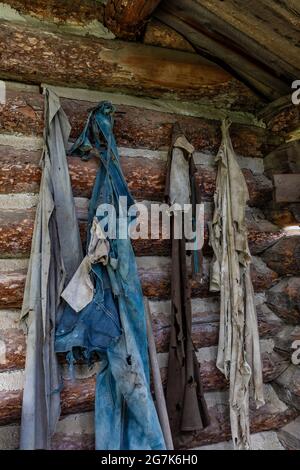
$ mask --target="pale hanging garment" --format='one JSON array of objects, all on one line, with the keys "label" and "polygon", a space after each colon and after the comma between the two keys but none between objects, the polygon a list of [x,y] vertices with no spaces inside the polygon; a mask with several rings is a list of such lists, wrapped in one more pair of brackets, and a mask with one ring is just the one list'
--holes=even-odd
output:
[{"label": "pale hanging garment", "polygon": [[55,332],[55,324],[58,319],[61,302],[60,296],[66,283],[70,280],[82,259],[82,250],[66,155],[66,148],[70,131],[70,125],[57,96],[52,92],[45,90],[45,115],[44,150],[41,162],[42,172],[38,206],[36,214],[29,266],[26,281],[21,318],[28,332],[25,373],[25,379],[22,408],[20,449],[49,449],[51,445],[51,438],[60,414],[60,397],[59,390],[61,386],[56,355],[54,348]]},{"label": "pale hanging garment", "polygon": [[245,212],[246,203],[249,198],[246,182],[237,162],[228,131],[230,124],[227,120],[222,125],[222,142],[216,160],[218,167],[216,190],[214,197],[215,208],[212,222],[210,226],[210,243],[214,252],[214,257],[211,269],[210,291],[220,291],[220,328],[217,361],[217,366],[229,381],[230,420],[233,441],[235,449],[250,449],[249,412],[249,396],[253,391],[253,397],[258,407],[264,404],[262,374],[259,340],[253,290],[250,272],[251,257],[248,246]]}]

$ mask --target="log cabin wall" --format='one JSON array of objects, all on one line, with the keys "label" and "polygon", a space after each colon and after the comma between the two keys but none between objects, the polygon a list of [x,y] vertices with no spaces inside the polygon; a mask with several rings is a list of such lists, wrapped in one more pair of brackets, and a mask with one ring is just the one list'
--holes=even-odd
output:
[{"label": "log cabin wall", "polygon": [[[0,107],[0,414],[0,449],[18,448],[18,441],[26,349],[26,335],[18,325],[32,236],[41,172],[39,166],[43,141],[43,98],[39,85],[43,82],[50,84],[61,97],[63,107],[72,125],[71,139],[75,139],[82,129],[90,108],[101,99],[111,99],[116,106],[115,133],[120,152],[122,167],[130,189],[137,201],[163,201],[167,151],[170,144],[172,125],[177,119],[196,149],[195,160],[198,170],[198,181],[205,206],[206,223],[212,216],[216,172],[214,157],[220,144],[220,119],[227,114],[233,121],[231,132],[234,147],[248,184],[250,197],[247,213],[250,246],[253,257],[252,278],[255,291],[260,334],[266,404],[259,410],[251,409],[251,429],[254,434],[253,442],[256,448],[271,449],[296,446],[293,436],[293,427],[300,412],[300,368],[291,364],[291,340],[299,338],[300,238],[284,230],[285,226],[299,223],[299,204],[274,205],[273,177],[275,173],[292,173],[277,168],[270,155],[285,142],[287,116],[277,120],[273,117],[266,127],[257,115],[266,104],[244,85],[218,67],[200,58],[192,52],[180,52],[139,44],[119,42],[101,24],[86,38],[85,26],[104,17],[100,1],[92,17],[84,9],[89,2],[80,2],[70,23],[63,8],[56,10],[56,18],[51,8],[46,19],[44,3],[40,0],[22,10],[18,1],[9,2],[16,10],[7,14],[0,30],[1,78],[6,80],[6,100]],[[193,335],[211,419],[209,428],[191,435],[189,448],[227,448],[230,437],[227,384],[215,365],[218,335],[219,299],[209,292],[208,283],[211,252],[206,228],[204,251],[204,283],[192,283]],[[144,294],[149,298],[155,336],[163,382],[166,376],[170,323],[170,245],[167,240],[150,240],[133,241]],[[67,369],[61,357],[64,373],[64,388],[62,392],[62,416],[53,440],[53,449],[92,449],[94,444],[93,421],[94,390],[97,365],[90,371],[84,366],[76,366],[76,382],[70,382]],[[97,169],[97,161],[82,162],[79,158],[68,158],[69,167],[83,242],[85,237],[87,206]],[[18,15],[27,16],[23,23]]]}]

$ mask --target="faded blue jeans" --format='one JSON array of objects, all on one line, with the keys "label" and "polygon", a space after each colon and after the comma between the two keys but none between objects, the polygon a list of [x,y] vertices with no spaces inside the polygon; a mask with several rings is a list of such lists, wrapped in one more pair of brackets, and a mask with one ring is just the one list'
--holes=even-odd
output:
[{"label": "faded blue jeans", "polygon": [[[67,352],[70,364],[80,358],[85,358],[90,363],[95,355],[99,355],[101,368],[97,378],[95,405],[95,421],[96,449],[101,450],[152,450],[166,449],[160,425],[151,394],[148,355],[146,323],[142,291],[138,275],[135,258],[130,239],[108,239],[110,247],[108,264],[104,266],[100,264],[93,264],[91,275],[94,285],[94,293],[93,300],[77,314],[70,306],[66,306],[56,331],[56,352]],[[114,205],[119,219],[118,206],[120,196],[127,196],[128,208],[134,203],[121,170],[117,148],[112,130],[113,124],[112,114],[113,108],[110,103],[103,102],[91,112],[84,130],[72,148],[72,153],[88,159],[90,150],[96,150],[101,161],[94,186],[89,208],[88,241],[89,243],[89,230],[100,203],[109,203]]]},{"label": "faded blue jeans", "polygon": [[[138,277],[133,251],[129,240],[116,240],[113,242],[117,245],[118,259],[116,270],[108,269],[114,294],[118,300],[118,306],[123,332],[121,338],[116,338],[108,348],[105,354],[101,355],[102,367],[97,379],[97,394],[95,406],[96,438],[96,448],[113,450],[122,449],[164,449],[165,445],[149,387],[149,371],[144,308],[141,288]],[[107,447],[102,446],[105,442]]]}]

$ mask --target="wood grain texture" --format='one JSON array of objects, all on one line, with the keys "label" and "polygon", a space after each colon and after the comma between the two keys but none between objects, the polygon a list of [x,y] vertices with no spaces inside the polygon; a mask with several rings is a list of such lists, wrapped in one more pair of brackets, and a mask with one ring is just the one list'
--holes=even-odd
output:
[{"label": "wood grain texture", "polygon": [[[212,153],[216,154],[221,142],[220,121],[213,119],[207,119],[145,109],[137,106],[119,105],[116,108],[114,131],[118,145],[124,147],[158,149],[168,148],[170,144],[173,124],[178,121],[182,129],[197,151]],[[0,104],[0,132],[4,134],[19,133],[17,134],[42,136],[43,128],[43,96],[35,92],[8,89],[6,95],[6,104]],[[282,143],[282,138],[265,129],[258,127],[233,123],[230,130],[233,146],[237,154],[249,157],[256,157],[261,158],[277,148]],[[90,109],[97,104],[89,101],[61,98],[62,106],[66,113],[72,126],[71,139],[77,138],[83,129]]]},{"label": "wood grain texture", "polygon": [[52,84],[104,90],[114,90],[152,97],[171,96],[209,103],[213,102],[219,107],[254,110],[259,107],[260,101],[250,90],[216,65],[192,53],[167,50],[144,45],[59,34],[8,23],[1,22],[0,37],[1,78],[38,84],[45,82]]},{"label": "wood grain texture", "polygon": [[[145,257],[137,258],[138,270],[144,294],[148,297],[154,299],[170,299],[171,265],[170,258],[160,257]],[[0,308],[20,308],[22,303],[26,274],[23,270],[6,273],[0,273]],[[255,257],[251,269],[251,275],[255,291],[261,292],[272,286],[278,277],[277,273],[268,268]],[[210,258],[205,258],[203,266],[203,282],[192,279],[191,284],[192,293],[193,297],[209,296],[209,270]]]},{"label": "wood grain texture", "polygon": [[172,28],[164,24],[160,21],[154,18],[152,18],[148,23],[146,27],[145,33],[143,39],[144,44],[152,45],[172,49],[180,50],[184,51],[195,52],[195,50],[191,44],[180,34]]},{"label": "wood grain texture", "polygon": [[[33,233],[35,214],[35,209],[0,209],[0,257],[9,258],[26,257],[30,255],[31,242]],[[151,211],[145,217],[141,217],[140,223],[146,227],[147,239],[139,238],[132,240],[136,256],[169,256],[171,249],[171,241],[163,237],[161,225],[153,223],[153,228],[158,227],[158,239],[151,238]],[[251,213],[249,210],[248,227],[248,238],[250,250],[253,255],[259,254],[279,240],[284,237],[284,232],[280,231],[276,226],[269,224],[265,220],[261,220],[261,225],[258,223],[254,224],[250,218]],[[86,208],[82,209],[78,207],[76,212],[79,219],[80,232],[83,245],[86,241],[87,221],[87,212]],[[203,250],[204,254],[211,254],[212,250],[209,244],[209,233],[207,224],[211,219],[211,214],[207,211],[205,215],[204,243]]]},{"label": "wood grain texture", "polygon": [[161,1],[162,0],[133,0],[129,1],[125,0],[108,0],[105,9],[105,14],[104,16],[106,25],[117,37],[125,39],[135,39],[140,36],[149,17]]},{"label": "wood grain texture", "polygon": [[60,0],[5,0],[5,4],[9,5],[22,14],[31,16],[39,19],[52,21],[59,24],[69,22],[76,24],[81,24],[83,25],[94,20],[103,21],[104,11],[103,5],[99,2],[94,0],[64,0],[63,2]]}]

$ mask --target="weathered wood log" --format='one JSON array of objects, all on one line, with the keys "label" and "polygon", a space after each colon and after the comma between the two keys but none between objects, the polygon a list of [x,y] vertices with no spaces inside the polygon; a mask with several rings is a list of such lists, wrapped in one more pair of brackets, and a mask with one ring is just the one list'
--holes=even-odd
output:
[{"label": "weathered wood log", "polygon": [[23,330],[15,328],[11,328],[7,329],[0,329],[0,354],[1,358],[0,365],[0,371],[5,371],[17,369],[23,369],[25,366],[26,346],[25,335]]},{"label": "weathered wood log", "polygon": [[[145,156],[121,157],[121,165],[130,190],[135,198],[162,201],[165,187],[166,162],[159,158],[145,158],[147,151],[141,151]],[[4,155],[0,171],[1,193],[26,191],[37,192],[41,173],[37,162],[38,152],[24,152],[25,158],[23,162],[21,155],[21,150],[16,150],[15,155],[11,155],[11,149],[0,145],[0,157]],[[68,162],[74,196],[90,197],[99,163],[95,158],[85,162],[77,157],[69,157]],[[249,204],[259,206],[271,199],[273,187],[271,181],[262,174],[254,174],[248,169],[242,169],[248,186],[250,195]],[[197,181],[199,185],[203,201],[211,201],[216,187],[216,168],[198,166]]]},{"label": "weathered wood log", "polygon": [[[0,257],[24,257],[30,254],[31,243],[33,232],[35,213],[35,209],[4,209],[0,210]],[[147,239],[140,238],[132,240],[134,249],[137,256],[148,256],[152,255],[161,256],[166,256],[170,255],[171,247],[171,241],[163,237],[161,225],[156,223],[154,218],[152,228],[151,226],[151,213],[149,210],[148,217],[141,217],[141,223],[146,229],[148,235]],[[262,223],[261,231],[254,225],[249,220],[248,236],[250,249],[252,254],[258,254],[266,248],[273,245],[276,241],[283,237],[284,233],[280,231],[275,227],[275,230],[270,230],[267,224],[265,228]],[[85,244],[86,239],[87,221],[86,223],[87,214],[86,210],[78,209],[78,214],[82,243]],[[204,254],[211,254],[212,252],[209,242],[209,235],[207,225],[205,225],[204,236],[204,245],[203,250]],[[156,226],[157,228],[159,237],[157,239],[151,238],[151,227],[154,231]],[[210,213],[206,213],[206,224],[210,219]]]},{"label": "weathered wood log", "polygon": [[147,24],[143,39],[144,44],[145,44],[179,50],[193,52],[195,52],[195,50],[191,44],[180,34],[172,28],[153,18]]},{"label": "weathered wood log", "polygon": [[[219,67],[195,54],[136,44],[125,43],[94,38],[65,35],[8,23],[2,21],[0,31],[1,78],[39,84],[43,82],[58,85],[76,86],[93,89],[127,91],[137,95],[145,94],[150,97],[173,96],[205,103],[213,102],[219,107],[227,107],[245,109],[250,112],[259,108],[261,102],[251,91]],[[225,102],[221,99],[225,96]]]},{"label": "weathered wood log", "polygon": [[[239,51],[241,55],[251,56],[258,63],[260,62],[276,73],[280,70],[286,80],[298,77],[299,67],[299,61],[297,61],[297,47],[299,22],[297,10],[280,3],[280,5],[269,0],[252,0],[250,9],[243,0],[228,0],[225,5],[221,2],[213,2],[209,0],[171,0],[162,4],[164,10],[175,10],[185,23],[194,27],[201,31],[206,31],[209,36],[217,40],[232,43],[232,49]],[[288,54],[285,50],[289,49]]]},{"label": "weathered wood log", "polygon": [[[63,416],[59,422],[52,443],[52,449],[58,449],[62,450],[71,449],[81,449],[90,450],[94,448],[94,417],[92,412],[85,412],[83,413]],[[226,392],[209,392],[204,394],[209,406],[209,412],[212,422],[210,426],[202,434],[191,435],[191,439],[187,446],[192,448],[204,445],[221,442],[230,439],[230,431],[228,409],[228,397]],[[270,385],[265,385],[265,392],[267,403],[262,409],[256,410],[251,408],[251,432],[267,431],[272,429],[276,429],[292,421],[296,416],[296,412],[288,408],[278,398]],[[17,441],[14,447],[18,447]],[[17,429],[17,424],[13,426]]]},{"label": "weathered wood log", "polygon": [[[143,290],[145,296],[155,299],[166,299],[170,298],[171,267],[170,259],[163,257],[137,257],[138,268]],[[22,302],[26,273],[20,269],[20,271],[7,273],[0,273],[0,308],[17,308],[21,306]],[[253,286],[256,291],[263,291],[272,285],[278,276],[275,272],[267,268],[258,258],[254,258],[254,262],[251,271]],[[210,259],[204,259],[204,268],[203,282],[192,280],[191,285],[193,297],[210,296],[209,287],[209,269]]]},{"label": "weathered wood log", "polygon": [[[84,450],[90,450],[94,449],[94,437],[93,416],[91,413],[82,413],[65,417],[59,422],[57,431],[52,442],[52,449],[65,450],[79,449]],[[204,395],[209,403],[209,412],[212,422],[209,428],[200,433],[190,433],[190,439],[188,442],[187,447],[192,449],[196,447],[212,444],[216,444],[230,439],[230,432],[228,404],[228,398],[226,392],[219,392],[216,394],[213,392],[209,392]],[[276,394],[268,389],[267,392],[268,398],[268,402],[262,409],[258,410],[251,410],[251,431],[256,433],[262,431],[268,431],[277,429],[287,423],[291,423],[296,416],[296,412],[286,407],[276,396]],[[92,415],[88,419],[84,419],[84,415]],[[274,447],[274,437],[271,441]],[[78,422],[75,427],[73,422]],[[263,412],[260,417],[259,411]],[[89,419],[90,424],[86,423]],[[214,450],[215,445],[211,446]],[[267,445],[266,449],[270,448]]]},{"label": "weathered wood log", "polygon": [[[78,379],[73,382],[67,379],[64,380],[64,386],[61,393],[62,414],[66,414],[83,411],[89,411],[94,409],[95,389],[95,376],[82,379]],[[0,392],[0,401],[1,405],[0,410],[0,425],[11,424],[9,423],[19,422],[21,414],[22,398],[23,393],[22,389],[14,390],[3,390],[3,386]]]},{"label": "weathered wood log", "polygon": [[295,276],[299,275],[300,269],[300,236],[291,236],[280,240],[275,244],[269,248],[262,254],[262,258],[269,267],[280,275],[290,275]]},{"label": "weathered wood log", "polygon": [[140,36],[149,17],[161,1],[162,0],[132,0],[129,2],[126,0],[108,0],[105,9],[105,24],[117,37],[125,39],[134,39]]},{"label": "weathered wood log", "polygon": [[266,297],[268,305],[277,313],[277,315],[288,323],[291,323],[297,325],[300,321],[300,277],[288,277],[290,278],[282,279],[281,281],[266,292]]},{"label": "weathered wood log", "polygon": [[[263,175],[254,175],[249,169],[244,169],[243,172],[249,191],[250,199],[249,204],[257,207],[262,206],[268,201],[272,200],[272,194],[273,186],[271,181]],[[212,198],[216,188],[216,170],[212,168],[204,168],[198,172],[197,177],[197,181],[199,185],[202,196],[204,200],[208,200]]]},{"label": "weathered wood log", "polygon": [[[198,117],[185,116],[174,113],[161,112],[135,106],[132,98],[133,105],[118,105],[117,110],[120,114],[116,113],[114,129],[118,145],[125,147],[157,149],[170,147],[172,128],[175,121],[179,122],[181,127],[197,151],[216,153],[221,143],[220,121]],[[34,91],[14,90],[7,86],[6,104],[0,104],[0,133],[19,133],[27,135],[37,135],[42,136],[43,128],[43,96]],[[233,146],[237,154],[252,157],[263,157],[280,145],[283,139],[260,127],[242,125],[233,123],[230,130]],[[72,126],[71,136],[74,140],[81,132],[88,116],[89,111],[96,103],[88,101],[81,101],[74,99],[61,98],[61,102]]]},{"label": "weathered wood log", "polygon": [[[193,321],[192,328],[192,334],[193,342],[197,348],[202,348],[216,346],[218,342],[219,328],[219,297],[214,298],[200,299],[195,298],[192,302]],[[170,332],[170,302],[152,302],[152,314],[153,328],[158,352],[167,352],[169,348]],[[282,329],[282,321],[278,318],[267,308],[265,304],[257,306],[257,312],[259,332],[261,338],[268,338],[273,337]]]},{"label": "weathered wood log", "polygon": [[22,271],[17,272],[1,273],[0,278],[0,308],[18,308],[22,305],[24,289],[25,287],[26,272]]},{"label": "weathered wood log", "polygon": [[[92,411],[94,408],[96,375],[94,374],[88,377],[77,378],[73,381],[65,377],[61,393],[62,413],[64,415],[86,411]],[[8,385],[7,390],[5,387],[5,377],[0,392],[0,425],[8,424],[19,421],[20,417],[22,396],[22,387],[21,382],[16,390],[17,385]],[[215,361],[209,361],[201,359],[201,354],[211,356],[215,354],[216,348],[211,348],[215,351],[211,353],[206,351],[204,353],[198,352],[199,358],[201,378],[205,392],[226,389],[228,385],[223,375],[215,366]],[[275,353],[262,353],[264,380],[267,382],[280,375],[288,366],[288,361],[283,359],[278,359]],[[161,371],[163,383],[166,383],[166,368],[161,366]],[[9,374],[19,374],[20,376],[21,371],[13,371]],[[3,375],[7,376],[7,372],[2,372]]]},{"label": "weathered wood log", "polygon": [[20,0],[5,0],[5,4],[9,5],[20,13],[25,15],[29,15],[42,20],[47,20],[59,23],[60,24],[67,22],[71,22],[73,24],[86,24],[87,22],[91,22],[95,20],[102,21],[104,14],[104,7],[100,2],[91,0],[66,0],[62,2],[59,0],[32,0],[28,1]]},{"label": "weathered wood log", "polygon": [[[219,303],[218,299],[211,298],[207,299],[193,299],[192,305],[193,319],[192,335],[194,344],[198,349],[216,346],[218,342],[219,326]],[[25,365],[26,344],[25,343],[25,334],[23,330],[12,326],[11,328],[0,329],[0,354],[2,354],[0,364],[0,371],[5,371],[19,369],[23,369]],[[152,302],[151,305],[154,310],[151,314],[156,347],[159,353],[168,353],[170,336],[170,302],[166,302]],[[282,322],[271,313],[264,304],[257,307],[258,321],[260,337],[265,338],[274,337],[282,327]],[[0,312],[0,323],[2,315],[6,313]],[[63,364],[65,360],[63,356],[61,360]],[[276,360],[274,354],[272,359]],[[276,373],[273,366],[273,372]]]},{"label": "weathered wood log", "polygon": [[[195,16],[189,8],[192,2],[195,7],[195,2],[185,1],[185,8],[182,8],[182,2],[174,1],[163,3],[156,13],[157,18],[183,35],[186,39],[190,41],[199,53],[221,64],[226,69],[230,68],[239,77],[267,98],[271,100],[278,98],[282,95],[288,93],[289,89],[288,85],[278,78],[270,71],[262,67],[244,50],[240,50],[239,42],[233,46],[225,41],[223,36],[216,34],[215,25],[210,28],[206,26],[210,23],[202,24],[196,21],[201,17],[201,13]],[[211,22],[219,21],[215,16]]]}]

